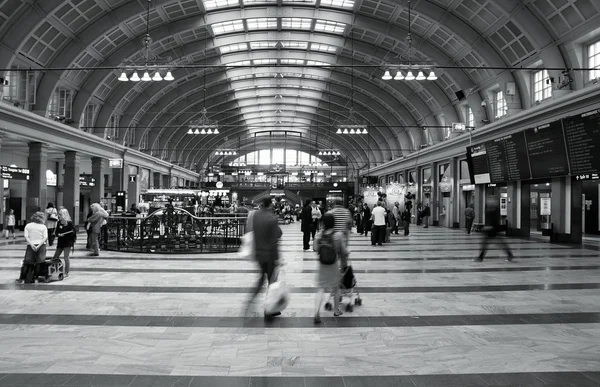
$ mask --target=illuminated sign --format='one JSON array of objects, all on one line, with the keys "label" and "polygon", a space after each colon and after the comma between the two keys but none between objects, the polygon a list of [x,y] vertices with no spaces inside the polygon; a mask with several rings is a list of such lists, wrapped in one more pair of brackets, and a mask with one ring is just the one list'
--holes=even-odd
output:
[{"label": "illuminated sign", "polygon": [[123,159],[109,159],[109,168],[122,168],[123,166]]},{"label": "illuminated sign", "polygon": [[466,124],[462,123],[453,123],[452,126],[452,132],[464,132],[466,129]]},{"label": "illuminated sign", "polygon": [[80,175],[79,180],[79,185],[82,187],[93,187],[97,184],[95,184],[95,179],[90,175]]},{"label": "illuminated sign", "polygon": [[0,166],[0,175],[3,179],[22,180],[29,180],[30,169],[7,166]]}]

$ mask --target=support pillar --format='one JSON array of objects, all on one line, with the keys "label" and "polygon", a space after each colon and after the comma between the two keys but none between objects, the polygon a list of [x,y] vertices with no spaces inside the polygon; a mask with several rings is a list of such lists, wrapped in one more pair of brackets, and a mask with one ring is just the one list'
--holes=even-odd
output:
[{"label": "support pillar", "polygon": [[[3,230],[6,225],[4,224],[6,215],[4,212],[4,180],[0,175],[0,225],[0,229]],[[2,142],[4,135],[1,131],[0,133],[0,153],[2,150]]]},{"label": "support pillar", "polygon": [[450,207],[447,212],[450,216],[449,221],[449,227],[454,228],[460,228],[460,208],[459,203],[460,187],[459,180],[460,176],[459,169],[459,162],[460,162],[458,158],[452,158],[450,164],[450,176],[452,187],[451,192],[450,203]]},{"label": "support pillar", "polygon": [[112,169],[112,191],[113,197],[116,196],[116,192],[124,190],[123,187],[124,187],[123,182],[123,169],[115,168],[116,169]]},{"label": "support pillar", "polygon": [[[140,168],[131,166],[127,166],[128,175],[127,176],[127,204],[126,202],[127,207],[126,209],[130,208],[133,203],[137,204],[139,200],[140,186]],[[134,170],[137,170],[137,173],[133,174]]]},{"label": "support pillar", "polygon": [[29,181],[27,183],[27,202],[26,221],[28,222],[31,216],[37,211],[41,211],[47,205],[47,189],[46,174],[48,159],[48,145],[43,143],[33,142],[29,144],[29,150],[28,167],[30,171]]},{"label": "support pillar", "polygon": [[571,184],[571,177],[552,178],[551,217],[552,229],[551,238],[551,242],[560,243],[581,243],[582,239],[581,224],[581,208],[582,202],[581,193],[582,195],[581,183]]},{"label": "support pillar", "polygon": [[475,216],[474,223],[480,223],[485,224],[485,208],[486,184],[479,184],[475,186],[474,210]]},{"label": "support pillar", "polygon": [[99,203],[104,197],[104,182],[103,163],[103,159],[99,157],[92,157],[92,177],[95,181],[95,185],[92,189],[91,194],[91,201],[94,203]]},{"label": "support pillar", "polygon": [[73,223],[77,227],[79,223],[80,203],[79,166],[80,158],[76,151],[65,151],[64,176],[64,205],[71,215]]},{"label": "support pillar", "polygon": [[432,225],[439,226],[439,213],[440,209],[439,200],[439,169],[437,163],[431,163],[430,166],[432,175],[431,176],[431,184],[430,207],[432,221]]},{"label": "support pillar", "polygon": [[57,178],[56,191],[56,208],[60,208],[61,206],[69,207],[64,205],[65,201],[64,200],[64,172],[65,164],[62,160],[56,163],[56,174]]},{"label": "support pillar", "polygon": [[511,182],[507,184],[507,227],[506,236],[515,236],[526,237],[530,236],[530,184],[528,183],[523,184],[519,181],[517,182]]}]

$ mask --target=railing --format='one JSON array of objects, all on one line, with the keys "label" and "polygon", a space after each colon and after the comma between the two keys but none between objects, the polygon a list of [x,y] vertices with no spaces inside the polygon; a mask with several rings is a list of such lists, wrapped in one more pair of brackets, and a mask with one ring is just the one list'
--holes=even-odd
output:
[{"label": "railing", "polygon": [[236,216],[198,217],[181,208],[165,208],[154,212],[146,218],[124,217],[111,217],[107,219],[106,231],[101,237],[101,248],[106,250],[136,253],[152,253],[173,254],[230,252],[237,251],[241,244],[241,238],[245,232],[246,214]]}]

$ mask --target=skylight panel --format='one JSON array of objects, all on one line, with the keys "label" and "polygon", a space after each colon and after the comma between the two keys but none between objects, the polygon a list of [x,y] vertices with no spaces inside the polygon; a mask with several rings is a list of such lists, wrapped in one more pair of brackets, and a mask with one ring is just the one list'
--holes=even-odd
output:
[{"label": "skylight panel", "polygon": [[247,25],[249,30],[272,29],[276,29],[277,27],[277,18],[254,18],[250,19],[247,19]]},{"label": "skylight panel", "polygon": [[246,79],[253,78],[253,75],[251,74],[247,74],[245,75],[235,76],[230,78],[230,81],[237,81]]},{"label": "skylight panel", "polygon": [[309,61],[306,62],[307,67],[308,66],[330,66],[330,64],[324,62],[314,61],[309,60]]},{"label": "skylight panel", "polygon": [[235,43],[228,45],[219,47],[221,54],[224,54],[232,52],[237,51],[247,50],[248,48],[247,43]]},{"label": "skylight panel", "polygon": [[283,3],[300,3],[309,4],[313,4],[317,1],[313,0],[283,0]]},{"label": "skylight panel", "polygon": [[277,64],[277,59],[256,59],[252,61],[254,65],[262,65]]},{"label": "skylight panel", "polygon": [[307,18],[282,18],[282,28],[287,29],[291,29],[310,30],[312,23],[313,19]]},{"label": "skylight panel", "polygon": [[243,0],[244,4],[248,4],[265,3],[275,3],[278,1],[276,0]]},{"label": "skylight panel", "polygon": [[317,51],[332,52],[337,52],[337,47],[331,45],[319,43],[312,43],[311,46],[311,50]]},{"label": "skylight panel", "polygon": [[293,49],[299,49],[306,50],[308,47],[308,42],[296,41],[285,41],[287,42],[282,42],[282,44],[284,48]]},{"label": "skylight panel", "polygon": [[275,48],[277,44],[277,42],[273,41],[260,41],[256,42],[251,42],[250,44],[250,48],[253,49],[266,49]]},{"label": "skylight panel", "polygon": [[230,32],[243,31],[244,29],[243,20],[235,20],[227,21],[219,23],[212,24],[211,27],[215,35],[225,34]]},{"label": "skylight panel", "polygon": [[317,20],[315,26],[315,31],[322,31],[332,33],[340,33],[340,34],[344,32],[346,27],[346,24],[337,22],[322,20]]},{"label": "skylight panel", "polygon": [[218,8],[226,7],[231,6],[239,6],[239,0],[203,0],[203,3],[206,10],[210,10]]},{"label": "skylight panel", "polygon": [[243,61],[233,62],[226,65],[226,66],[230,67],[245,66],[249,66],[251,65],[251,61],[249,60],[245,60]]},{"label": "skylight panel", "polygon": [[281,59],[280,62],[283,65],[304,65],[304,60],[300,59]]},{"label": "skylight panel", "polygon": [[328,6],[346,8],[353,8],[355,4],[355,0],[321,0],[320,6]]}]

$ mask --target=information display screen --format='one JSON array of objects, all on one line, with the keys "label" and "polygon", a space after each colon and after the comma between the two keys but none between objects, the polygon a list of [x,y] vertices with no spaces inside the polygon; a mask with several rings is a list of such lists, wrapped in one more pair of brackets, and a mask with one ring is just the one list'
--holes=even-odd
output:
[{"label": "information display screen", "polygon": [[567,148],[571,174],[575,175],[596,173],[600,172],[600,109],[564,119],[563,124]]},{"label": "information display screen", "polygon": [[561,121],[557,121],[552,123],[529,129],[525,131],[525,135],[532,179],[536,179],[568,175],[569,173],[565,143]]},{"label": "information display screen", "polygon": [[523,132],[519,132],[486,143],[487,155],[490,177],[492,183],[497,183],[509,181],[524,180],[530,179],[529,162],[527,156],[527,147],[525,141],[525,137]]},{"label": "information display screen", "polygon": [[490,174],[486,152],[486,148],[485,144],[477,145],[476,146],[468,147],[468,152],[470,156],[471,162],[470,169],[473,177],[472,182],[476,184],[486,184],[491,182],[490,178]]}]

